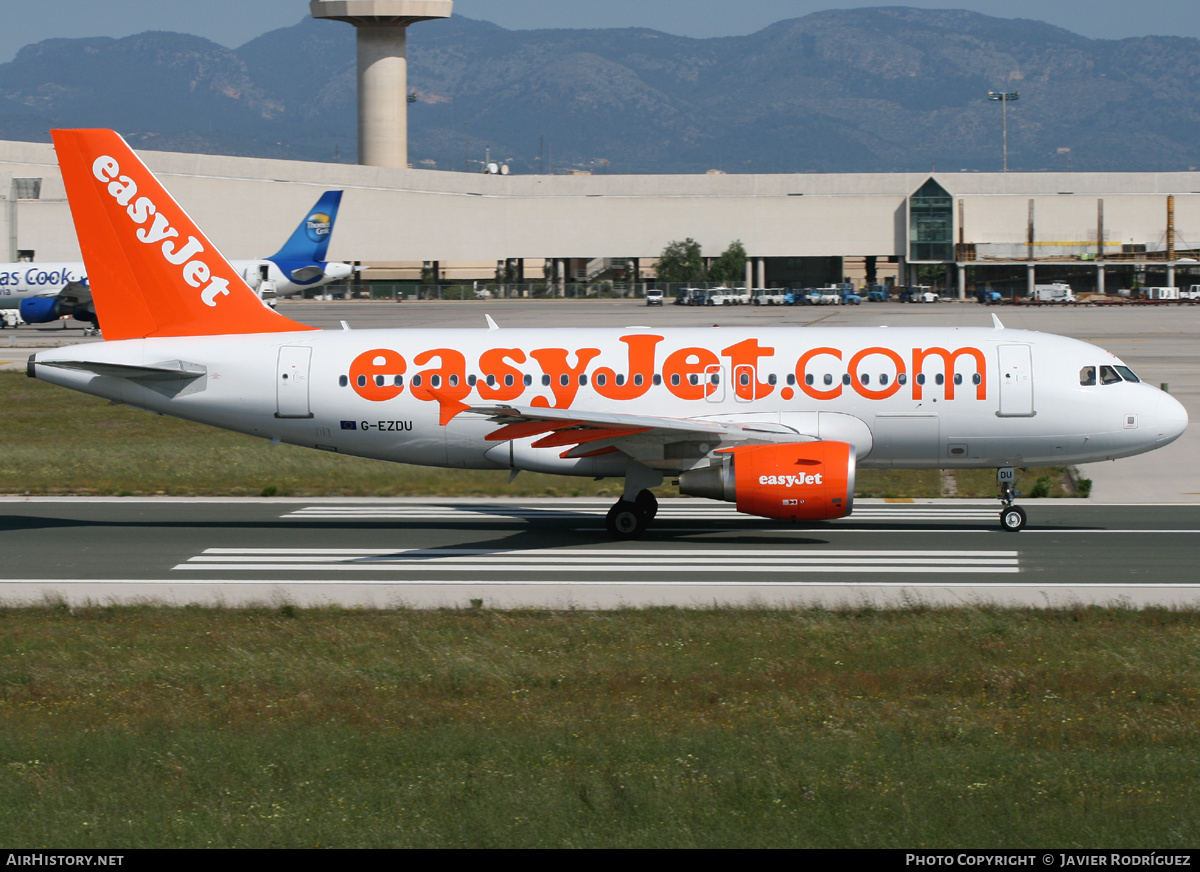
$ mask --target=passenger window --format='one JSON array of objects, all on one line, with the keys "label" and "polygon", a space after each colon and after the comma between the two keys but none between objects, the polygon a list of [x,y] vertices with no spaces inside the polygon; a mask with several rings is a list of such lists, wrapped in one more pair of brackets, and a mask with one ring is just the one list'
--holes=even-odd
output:
[{"label": "passenger window", "polygon": [[1117,383],[1122,380],[1120,376],[1114,368],[1106,365],[1100,367],[1100,380],[1102,385],[1107,385]]},{"label": "passenger window", "polygon": [[1080,371],[1079,382],[1081,386],[1094,386],[1096,383],[1096,368],[1093,366],[1085,366]]}]

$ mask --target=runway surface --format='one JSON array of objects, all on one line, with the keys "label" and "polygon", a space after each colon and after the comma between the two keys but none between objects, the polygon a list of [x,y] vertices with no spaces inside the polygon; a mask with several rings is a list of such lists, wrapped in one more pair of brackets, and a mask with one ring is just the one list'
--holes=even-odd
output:
[{"label": "runway surface", "polygon": [[1017,535],[1000,531],[996,503],[941,500],[906,504],[861,500],[852,518],[801,526],[742,516],[725,504],[689,499],[666,500],[645,539],[613,543],[603,529],[608,500],[353,500],[65,498],[0,498],[0,601],[12,604],[64,599],[71,604],[123,602],[449,607],[597,608],[655,605],[885,605],[990,603],[1039,606],[1084,603],[1140,605],[1200,605],[1194,558],[1200,551],[1200,506],[1097,506],[1074,500],[1027,501],[1031,526]]}]

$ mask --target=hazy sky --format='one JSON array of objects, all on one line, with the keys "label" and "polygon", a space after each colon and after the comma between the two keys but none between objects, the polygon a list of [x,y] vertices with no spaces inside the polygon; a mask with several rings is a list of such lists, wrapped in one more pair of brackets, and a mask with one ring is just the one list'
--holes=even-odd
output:
[{"label": "hazy sky", "polygon": [[[749,34],[777,21],[828,9],[898,5],[922,8],[968,9],[998,17],[1039,19],[1089,37],[1111,39],[1141,35],[1175,35],[1200,37],[1200,0],[992,0],[910,0],[906,2],[856,2],[852,0],[606,0],[585,3],[569,0],[454,0],[456,14],[491,21],[511,29],[621,27],[640,26],[686,36],[703,37]],[[269,30],[295,24],[309,12],[306,0],[75,0],[0,0],[0,62],[8,62],[22,46],[54,37],[123,36],[148,30],[165,30],[197,34],[234,48]]]}]

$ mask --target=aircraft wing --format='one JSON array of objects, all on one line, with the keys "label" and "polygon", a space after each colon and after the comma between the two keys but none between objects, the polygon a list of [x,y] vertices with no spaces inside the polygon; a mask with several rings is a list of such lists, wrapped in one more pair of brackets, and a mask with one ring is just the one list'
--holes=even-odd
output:
[{"label": "aircraft wing", "polygon": [[82,309],[92,305],[92,293],[88,283],[84,282],[71,282],[64,286],[57,296],[61,300],[77,308]]},{"label": "aircraft wing", "polygon": [[467,407],[464,411],[485,416],[499,427],[484,438],[492,443],[538,436],[531,446],[538,448],[563,447],[562,458],[588,457],[620,451],[651,467],[666,468],[685,467],[717,448],[746,444],[802,442],[814,441],[814,437],[802,434],[782,425],[764,422],[728,422],[690,418],[674,418],[614,413],[583,412],[578,410],[495,405]]}]

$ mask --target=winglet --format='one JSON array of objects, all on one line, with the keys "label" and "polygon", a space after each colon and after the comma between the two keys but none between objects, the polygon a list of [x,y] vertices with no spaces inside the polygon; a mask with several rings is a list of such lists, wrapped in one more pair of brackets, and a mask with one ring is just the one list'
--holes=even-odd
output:
[{"label": "winglet", "polygon": [[54,130],[52,135],[101,327],[107,340],[154,337],[294,332],[316,329],[293,321],[267,308],[118,134],[109,130]]},{"label": "winglet", "polygon": [[998,316],[994,313],[991,315],[995,329],[1005,329]]}]

